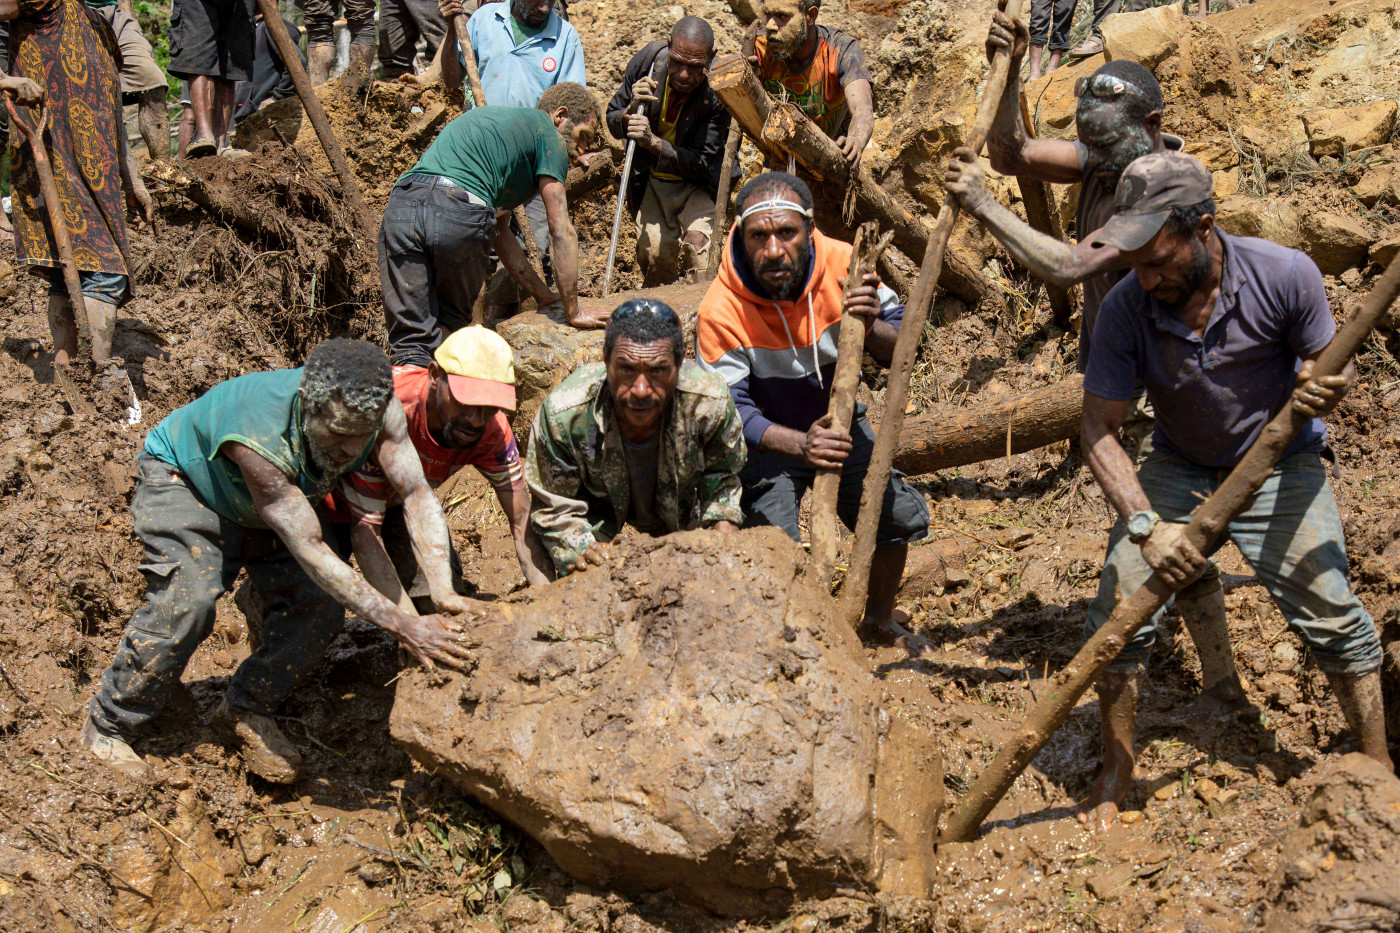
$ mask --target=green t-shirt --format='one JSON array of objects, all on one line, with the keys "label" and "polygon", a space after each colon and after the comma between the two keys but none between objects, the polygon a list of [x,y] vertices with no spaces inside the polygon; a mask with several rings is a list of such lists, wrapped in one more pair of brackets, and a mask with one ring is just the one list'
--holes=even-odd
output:
[{"label": "green t-shirt", "polygon": [[507,18],[510,25],[514,44],[517,48],[526,40],[539,34],[547,26],[547,21],[535,27],[520,23],[512,13]]},{"label": "green t-shirt", "polygon": [[533,197],[538,190],[537,176],[544,175],[564,182],[568,171],[568,151],[564,140],[549,115],[538,109],[518,107],[489,106],[472,109],[451,121],[413,167],[400,180],[414,174],[442,175],[501,210],[511,210]]}]

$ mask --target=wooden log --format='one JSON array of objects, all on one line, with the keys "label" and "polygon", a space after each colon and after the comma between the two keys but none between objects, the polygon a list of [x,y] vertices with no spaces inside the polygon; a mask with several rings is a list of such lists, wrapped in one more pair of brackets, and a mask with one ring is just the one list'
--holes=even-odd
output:
[{"label": "wooden log", "polygon": [[357,178],[349,167],[342,148],[331,127],[299,56],[296,46],[287,31],[275,0],[257,0],[258,9],[263,13],[265,25],[277,48],[293,81],[295,88],[330,164],[341,184],[341,188],[360,224],[371,250],[377,240],[378,226],[365,201]]},{"label": "wooden log", "polygon": [[[709,84],[743,130],[769,157],[785,163],[789,155],[826,190],[844,190],[850,181],[850,167],[837,144],[792,104],[779,105],[766,93],[756,73],[742,56],[734,54],[715,59],[710,72]],[[914,216],[876,183],[864,164],[859,165],[856,178],[856,215],[877,220],[883,229],[894,231],[894,244],[908,256],[923,256],[931,235],[930,228]],[[954,251],[946,264],[940,281],[948,291],[975,305],[987,300],[1001,301],[1000,294],[973,264]]]},{"label": "wooden log", "polygon": [[[866,332],[865,321],[843,311],[838,341],[838,357],[834,373],[827,417],[828,427],[849,433],[860,376]],[[837,520],[837,504],[841,469],[824,469],[818,471],[814,481],[810,539],[812,564],[817,579],[824,583],[829,580],[835,560],[838,539]],[[846,281],[848,289],[860,285],[865,274],[875,271],[880,255],[888,245],[892,234],[888,233],[878,240],[878,224],[869,220],[856,230]]]},{"label": "wooden log", "polygon": [[[948,819],[939,841],[960,842],[973,839],[980,825],[1020,774],[1069,715],[1081,696],[1132,637],[1173,595],[1173,589],[1154,573],[1145,584],[1117,605],[1108,621],[1088,640],[1068,666],[1055,675],[1042,698]],[[1235,514],[1248,503],[1271,474],[1287,446],[1310,419],[1296,411],[1290,400],[1267,424],[1253,445],[1216,491],[1194,512],[1185,532],[1192,545],[1203,554],[1220,537]],[[1341,373],[1372,330],[1400,294],[1400,259],[1394,260],[1355,314],[1314,362],[1315,379]]]},{"label": "wooden log", "polygon": [[[909,302],[891,360],[885,404],[885,416],[876,439],[865,478],[849,569],[843,590],[843,609],[848,620],[855,626],[863,616],[876,544],[878,524],[896,447],[903,426],[909,386],[923,332],[943,272],[945,255],[959,209],[956,199],[947,193],[922,258],[919,276]],[[969,131],[967,145],[974,153],[980,152],[989,133],[1009,77],[1009,49],[1002,48],[993,56],[985,89],[975,119]],[[1025,0],[1007,0],[1003,10],[1013,21],[1019,16]]]},{"label": "wooden log", "polygon": [[571,203],[607,186],[618,178],[618,167],[609,155],[599,153],[593,156],[586,167],[572,167],[565,180],[566,200]]},{"label": "wooden log", "polygon": [[[1049,185],[1039,179],[1026,176],[1017,176],[1018,185],[1029,223],[1033,228],[1057,239],[1064,239],[1059,217],[1052,209]],[[1062,328],[1068,325],[1073,310],[1069,290],[1046,282],[1046,287],[1054,322]],[[1030,118],[1026,97],[1023,91],[1019,97],[1025,131],[1030,139],[1035,137],[1033,122]]]},{"label": "wooden log", "polygon": [[1083,376],[1078,374],[1024,396],[991,405],[923,415],[905,422],[893,466],[908,475],[920,475],[1024,452],[1077,436],[1079,432],[1083,401]]}]

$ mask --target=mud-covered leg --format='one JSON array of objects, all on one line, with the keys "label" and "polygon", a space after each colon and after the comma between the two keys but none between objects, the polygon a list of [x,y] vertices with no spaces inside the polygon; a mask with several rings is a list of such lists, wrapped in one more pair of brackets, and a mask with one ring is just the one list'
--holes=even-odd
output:
[{"label": "mud-covered leg", "polygon": [[1097,688],[1099,700],[1102,738],[1104,747],[1101,768],[1088,797],[1081,805],[1077,817],[1080,822],[1093,830],[1104,831],[1116,820],[1122,803],[1132,786],[1135,765],[1134,748],[1136,715],[1142,674],[1106,671],[1100,678]]},{"label": "mud-covered leg", "polygon": [[1327,676],[1351,730],[1357,738],[1363,753],[1380,762],[1393,772],[1394,764],[1389,753],[1386,731],[1380,671],[1373,671],[1365,674],[1354,675],[1328,672]]},{"label": "mud-covered leg", "polygon": [[1201,577],[1178,592],[1175,598],[1176,607],[1196,647],[1202,670],[1202,694],[1229,704],[1237,704],[1245,698],[1235,663],[1230,641],[1223,593],[1218,567],[1210,562]]}]

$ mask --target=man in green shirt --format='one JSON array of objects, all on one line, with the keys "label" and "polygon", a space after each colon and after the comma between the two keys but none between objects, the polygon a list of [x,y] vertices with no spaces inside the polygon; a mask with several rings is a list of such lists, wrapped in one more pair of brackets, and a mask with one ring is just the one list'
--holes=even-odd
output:
[{"label": "man in green shirt", "polygon": [[[535,109],[502,106],[476,107],[451,122],[391,192],[377,243],[391,354],[396,365],[428,366],[445,335],[470,324],[473,305],[490,270],[492,245],[513,278],[542,306],[560,301],[571,325],[596,328],[606,323],[606,314],[580,312],[577,297],[578,250],[576,233],[569,219],[564,184],[570,164],[592,146],[601,128],[597,104],[584,86],[566,82],[546,89]],[[505,222],[506,215],[538,192],[546,207],[558,295],[552,292],[535,271]]]},{"label": "man in green shirt", "polygon": [[82,743],[113,769],[141,779],[151,771],[128,743],[157,716],[195,650],[214,628],[217,601],[243,570],[266,612],[257,647],[239,666],[213,719],[236,737],[249,770],[274,783],[293,783],[301,774],[302,758],[271,718],[300,676],[319,660],[340,628],[345,609],[393,633],[421,663],[459,667],[466,653],[457,624],[439,615],[419,616],[395,605],[335,554],[323,538],[316,506],[338,482],[371,459],[404,501],[405,519],[437,610],[469,614],[483,605],[453,592],[447,524],[409,435],[405,411],[393,394],[392,368],[381,349],[362,341],[332,339],[312,350],[304,368],[248,374],[223,383],[164,419],[149,434],[138,462],[138,482],[132,504],[134,527],[144,546],[147,600],[129,622],[80,735]]}]

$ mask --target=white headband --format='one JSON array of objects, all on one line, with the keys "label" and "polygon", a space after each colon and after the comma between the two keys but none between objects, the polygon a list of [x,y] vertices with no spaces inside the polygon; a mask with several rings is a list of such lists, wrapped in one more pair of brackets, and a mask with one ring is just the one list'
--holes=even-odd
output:
[{"label": "white headband", "polygon": [[770,210],[791,210],[810,220],[813,216],[813,211],[789,200],[774,198],[755,203],[742,212],[738,219],[741,222],[753,214]]}]

